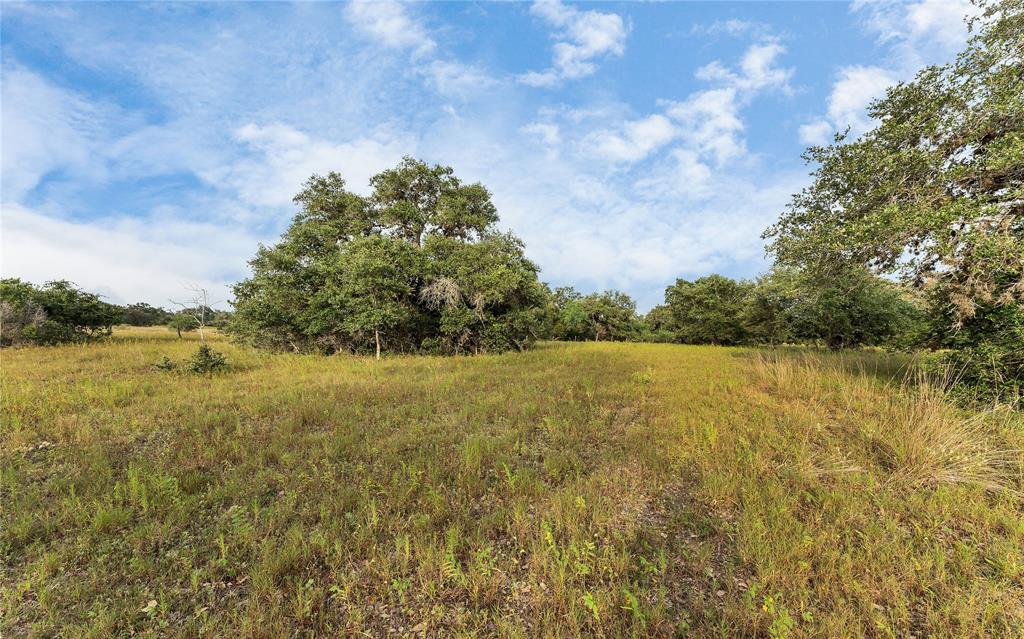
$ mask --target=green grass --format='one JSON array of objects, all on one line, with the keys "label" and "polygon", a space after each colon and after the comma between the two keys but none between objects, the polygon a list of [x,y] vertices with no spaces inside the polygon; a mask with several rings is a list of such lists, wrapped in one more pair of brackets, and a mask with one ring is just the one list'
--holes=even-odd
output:
[{"label": "green grass", "polygon": [[264,354],[215,339],[231,367],[211,377],[152,368],[165,355],[182,362],[198,345],[160,329],[132,329],[100,344],[4,351],[2,356],[1,633],[4,637],[219,636],[627,637],[733,636],[1024,636],[1024,535],[1021,415],[1003,410],[967,415],[948,405],[933,387],[891,381],[907,364],[877,355],[762,354],[738,349],[632,344],[544,344],[529,353],[463,358],[401,357],[382,359]]}]

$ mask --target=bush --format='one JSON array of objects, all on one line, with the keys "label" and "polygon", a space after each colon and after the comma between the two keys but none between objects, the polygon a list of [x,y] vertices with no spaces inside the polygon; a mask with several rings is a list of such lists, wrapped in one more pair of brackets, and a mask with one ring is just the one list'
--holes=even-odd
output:
[{"label": "bush", "polygon": [[72,283],[65,281],[53,281],[39,287],[16,278],[0,279],[0,346],[12,346],[26,344],[50,345],[68,342],[84,341],[111,334],[112,326],[121,318],[120,308],[102,301],[97,295],[80,290]]},{"label": "bush", "polygon": [[159,370],[170,371],[176,370],[178,366],[177,363],[172,360],[167,356],[163,356],[162,359],[158,363],[154,364],[154,368]]},{"label": "bush", "polygon": [[202,344],[194,355],[188,360],[187,369],[190,372],[203,374],[215,372],[223,369],[227,367],[227,361],[224,355],[205,344]]},{"label": "bush", "polygon": [[1013,348],[993,343],[983,343],[976,346],[963,348],[946,354],[933,365],[937,371],[943,372],[951,378],[951,392],[962,400],[987,403],[996,401],[1024,407],[1024,347]]}]

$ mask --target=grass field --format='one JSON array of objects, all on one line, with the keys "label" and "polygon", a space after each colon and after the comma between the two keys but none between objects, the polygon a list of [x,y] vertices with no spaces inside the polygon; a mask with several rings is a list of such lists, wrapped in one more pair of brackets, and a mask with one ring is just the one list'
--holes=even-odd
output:
[{"label": "grass field", "polygon": [[162,355],[184,360],[197,346],[161,328],[118,331],[107,343],[2,352],[2,532],[2,636],[108,637],[112,636],[723,637],[745,636],[1024,637],[1024,477],[1021,470],[1024,427],[1019,413],[960,413],[929,384],[899,385],[904,362],[873,355],[766,354],[738,349],[634,344],[544,344],[529,353],[461,358],[404,357],[373,359],[264,354],[213,338],[232,368],[210,377],[154,369]]}]

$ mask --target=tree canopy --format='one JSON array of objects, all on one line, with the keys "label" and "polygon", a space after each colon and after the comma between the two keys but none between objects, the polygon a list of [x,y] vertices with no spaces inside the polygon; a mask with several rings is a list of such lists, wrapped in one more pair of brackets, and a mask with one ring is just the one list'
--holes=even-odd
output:
[{"label": "tree canopy", "polygon": [[127,305],[122,309],[122,323],[132,326],[150,326],[166,324],[174,313],[160,307],[156,307],[144,302],[138,302],[133,304]]},{"label": "tree canopy", "polygon": [[121,319],[121,310],[115,305],[102,301],[98,295],[83,291],[72,283],[64,280],[48,282],[40,287],[16,278],[7,278],[0,281],[0,345],[40,344],[45,345],[81,341],[110,334],[112,326]]},{"label": "tree canopy", "polygon": [[823,277],[858,266],[901,275],[943,307],[932,315],[948,322],[942,329],[946,344],[967,342],[970,349],[983,343],[1002,351],[1014,364],[1000,373],[1024,379],[1020,344],[1024,342],[1021,317],[1024,300],[1024,0],[1005,0],[982,3],[982,15],[970,23],[974,34],[954,63],[922,69],[912,81],[897,84],[868,109],[878,126],[855,140],[838,134],[834,144],[809,148],[805,158],[815,165],[812,184],[795,196],[779,222],[766,231],[771,251],[782,265],[799,267]]},{"label": "tree canopy", "polygon": [[1024,297],[1024,46],[1024,2],[1014,0],[986,6],[983,17],[972,26],[980,29],[954,63],[924,68],[913,81],[895,85],[868,110],[879,126],[854,141],[838,135],[835,144],[810,148],[805,157],[816,166],[813,183],[794,198],[787,212],[766,233],[774,253],[781,263],[803,265],[821,273],[852,263],[910,275],[915,283],[933,282],[945,290],[959,318],[971,317],[979,305],[1019,303]]},{"label": "tree canopy", "polygon": [[742,321],[742,314],[752,286],[749,282],[740,282],[716,274],[691,281],[680,279],[666,289],[665,302],[671,321],[671,328],[678,342],[692,344],[707,344],[732,345],[744,343],[748,337],[747,330]]},{"label": "tree canopy", "polygon": [[570,287],[558,287],[550,295],[553,312],[550,333],[551,339],[570,341],[582,340],[605,341],[635,341],[641,339],[643,324],[636,312],[636,302],[628,295],[620,291],[612,290],[584,295]]},{"label": "tree canopy", "polygon": [[259,346],[304,351],[334,352],[427,351],[463,353],[527,348],[536,337],[543,311],[544,289],[537,279],[537,267],[525,257],[522,243],[515,236],[496,230],[498,215],[485,186],[460,182],[450,167],[429,164],[407,157],[397,166],[371,178],[372,193],[366,198],[349,191],[339,174],[313,175],[294,199],[301,209],[279,242],[270,248],[261,246],[251,262],[252,276],[234,286],[236,312],[228,328],[241,339]]}]

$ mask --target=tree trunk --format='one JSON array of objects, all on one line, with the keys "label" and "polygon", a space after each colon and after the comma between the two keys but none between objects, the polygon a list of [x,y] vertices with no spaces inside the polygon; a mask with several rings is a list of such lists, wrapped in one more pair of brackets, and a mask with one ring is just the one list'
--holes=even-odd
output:
[{"label": "tree trunk", "polygon": [[181,329],[179,328],[177,328],[177,335],[180,340],[182,336],[181,333]]},{"label": "tree trunk", "polygon": [[376,354],[376,359],[380,360],[381,350],[381,346],[379,330],[375,330]]}]

